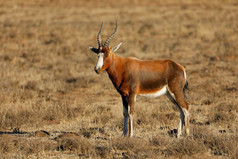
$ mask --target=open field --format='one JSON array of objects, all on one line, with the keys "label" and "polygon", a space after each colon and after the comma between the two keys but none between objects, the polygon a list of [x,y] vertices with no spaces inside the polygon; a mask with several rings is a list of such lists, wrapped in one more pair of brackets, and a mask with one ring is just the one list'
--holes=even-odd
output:
[{"label": "open field", "polygon": [[[81,0],[41,0],[37,1],[17,0],[0,1],[0,157],[5,158],[142,158],[237,158],[238,98],[238,2],[234,0],[213,0],[209,1],[175,0],[161,1],[147,0],[143,1],[137,0],[128,1],[124,0],[117,1]],[[122,138],[123,122],[122,105],[121,98],[114,88],[106,73],[99,75],[93,71],[98,57],[88,50],[89,46],[97,46],[96,36],[102,21],[104,21],[104,27],[102,33],[103,40],[113,31],[116,20],[118,20],[118,29],[116,37],[111,42],[111,47],[123,41],[123,43],[117,54],[123,57],[133,56],[142,59],[172,59],[185,66],[190,89],[187,93],[190,110],[190,126],[191,136],[177,140],[173,133],[177,127],[179,119],[179,113],[170,101],[164,96],[154,99],[138,97],[135,107],[134,128],[134,138]]]}]

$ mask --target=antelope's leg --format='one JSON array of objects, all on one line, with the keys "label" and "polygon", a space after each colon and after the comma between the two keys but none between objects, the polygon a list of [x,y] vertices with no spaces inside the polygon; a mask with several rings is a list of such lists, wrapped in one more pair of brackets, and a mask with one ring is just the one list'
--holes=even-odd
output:
[{"label": "antelope's leg", "polygon": [[188,137],[190,132],[189,131],[189,113],[187,109],[183,109],[185,116],[185,126],[186,134]]},{"label": "antelope's leg", "polygon": [[[181,129],[182,130],[183,123],[185,125],[186,133],[187,137],[189,134],[189,118],[188,105],[184,97],[184,94],[180,93],[176,93],[178,94],[175,94],[175,97],[177,102],[179,106],[181,106],[180,114],[181,124],[182,124]],[[184,115],[181,115],[182,114]]]},{"label": "antelope's leg", "polygon": [[128,115],[129,115],[128,112],[128,101],[127,97],[123,96],[122,95],[123,109],[124,123],[123,135],[126,136],[127,134],[127,129]]},{"label": "antelope's leg", "polygon": [[177,137],[180,138],[182,134],[183,127],[184,123],[184,120],[185,116],[183,111],[179,110],[180,112],[180,118],[179,122],[178,129]]},{"label": "antelope's leg", "polygon": [[128,110],[129,114],[129,136],[132,137],[133,135],[133,117],[134,111],[135,97],[136,97],[135,94],[130,94],[129,97],[129,102],[128,100],[129,106],[129,112]]},{"label": "antelope's leg", "polygon": [[179,110],[180,114],[180,118],[178,128],[177,136],[179,139],[182,134],[183,125],[185,116],[183,110],[180,105],[179,105],[175,99],[171,94],[169,91],[166,93],[166,96],[170,99],[172,103],[176,105]]}]

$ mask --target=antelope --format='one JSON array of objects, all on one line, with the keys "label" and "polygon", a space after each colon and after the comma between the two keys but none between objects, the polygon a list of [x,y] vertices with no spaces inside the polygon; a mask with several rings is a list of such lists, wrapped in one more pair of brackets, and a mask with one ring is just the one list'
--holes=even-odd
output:
[{"label": "antelope", "polygon": [[117,21],[116,26],[114,31],[106,40],[104,44],[102,44],[101,39],[101,34],[103,23],[102,23],[99,31],[97,36],[98,48],[93,47],[89,47],[90,50],[98,55],[98,59],[96,65],[94,69],[97,74],[101,74],[105,69],[114,86],[121,96],[123,105],[124,126],[123,133],[124,136],[127,136],[127,132],[128,116],[129,118],[129,136],[132,137],[133,135],[133,120],[134,108],[137,94],[138,95],[150,97],[158,97],[162,95],[166,95],[169,99],[178,109],[180,113],[180,118],[177,133],[178,139],[182,134],[183,125],[186,129],[186,135],[189,135],[189,113],[188,109],[189,107],[185,99],[185,92],[188,88],[188,83],[186,79],[186,74],[185,70],[183,66],[169,59],[165,60],[142,60],[132,57],[120,57],[114,53],[118,50],[122,43],[120,43],[112,48],[108,46],[110,42],[116,34],[117,28]]}]

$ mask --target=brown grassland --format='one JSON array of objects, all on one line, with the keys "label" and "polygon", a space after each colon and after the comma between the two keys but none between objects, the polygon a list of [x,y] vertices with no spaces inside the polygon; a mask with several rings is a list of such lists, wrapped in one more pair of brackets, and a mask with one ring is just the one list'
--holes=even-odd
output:
[{"label": "brown grassland", "polygon": [[[167,0],[130,0],[109,1],[89,0],[34,0],[2,0],[0,6],[0,158],[144,158],[234,158],[238,157],[237,148],[238,76],[238,0]],[[142,59],[172,59],[185,66],[189,83],[188,100],[190,107],[190,136],[177,139],[174,134],[176,131],[179,119],[179,113],[170,101],[164,96],[154,99],[138,97],[135,108],[134,127],[134,138],[122,138],[123,122],[122,105],[121,98],[114,88],[106,73],[99,75],[94,72],[97,56],[88,50],[89,46],[97,46],[96,36],[102,21],[104,21],[102,36],[104,40],[114,29],[116,20],[118,20],[118,29],[116,37],[111,42],[111,46],[123,41],[123,43],[117,54],[123,57],[133,56]]]}]

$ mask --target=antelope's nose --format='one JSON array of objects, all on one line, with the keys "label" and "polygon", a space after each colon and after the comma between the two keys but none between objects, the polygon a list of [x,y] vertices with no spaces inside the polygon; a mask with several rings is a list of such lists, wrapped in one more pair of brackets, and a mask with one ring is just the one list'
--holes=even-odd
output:
[{"label": "antelope's nose", "polygon": [[98,75],[99,71],[99,68],[95,67],[94,68],[95,71]]}]

